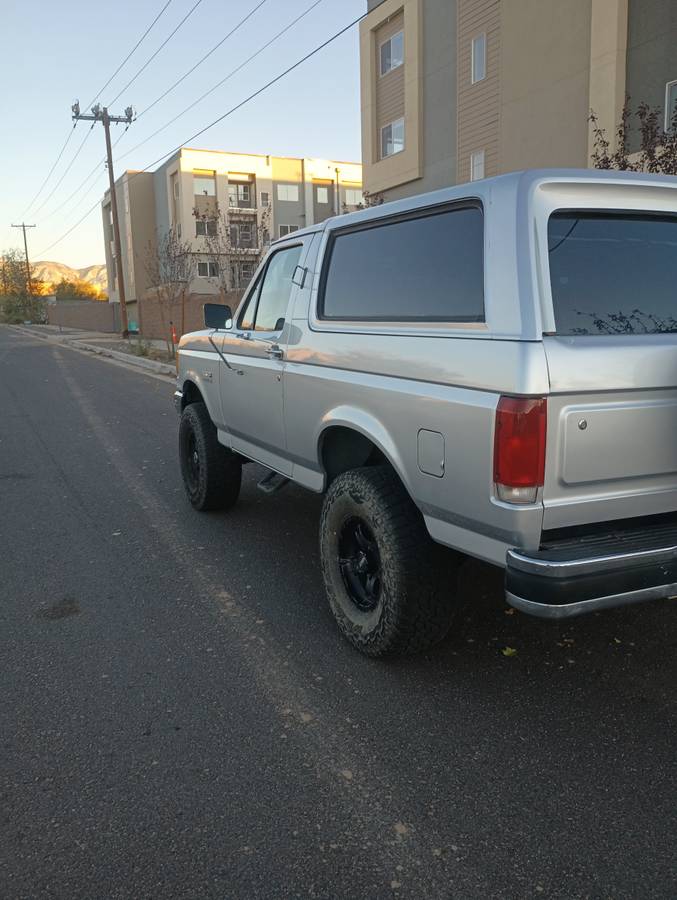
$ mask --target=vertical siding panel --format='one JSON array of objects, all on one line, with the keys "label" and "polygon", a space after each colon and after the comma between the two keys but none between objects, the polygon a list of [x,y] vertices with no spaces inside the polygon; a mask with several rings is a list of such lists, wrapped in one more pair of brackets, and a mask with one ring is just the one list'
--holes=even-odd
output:
[{"label": "vertical siding panel", "polygon": [[377,148],[380,148],[380,129],[386,124],[404,116],[404,75],[405,63],[382,77],[380,73],[380,47],[382,43],[404,29],[404,14],[401,10],[375,31],[376,51],[376,69],[374,76],[376,83],[376,106]]},{"label": "vertical siding panel", "polygon": [[[474,151],[485,150],[485,177],[497,174],[498,168],[499,119],[500,23],[500,0],[458,0],[458,124],[458,182],[470,180],[470,156]],[[485,79],[475,84],[471,83],[472,40],[484,31],[486,35],[487,68]]]}]

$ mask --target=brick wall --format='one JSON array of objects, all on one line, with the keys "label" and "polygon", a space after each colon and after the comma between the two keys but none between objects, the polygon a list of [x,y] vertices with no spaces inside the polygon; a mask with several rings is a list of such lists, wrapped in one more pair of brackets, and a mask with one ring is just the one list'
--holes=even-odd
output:
[{"label": "brick wall", "polygon": [[[182,312],[180,303],[169,306],[162,310],[156,296],[144,296],[139,301],[139,330],[142,337],[149,340],[154,339],[171,340],[171,330],[170,321],[174,324],[178,336],[181,337],[181,326]],[[186,333],[204,328],[203,313],[203,304],[208,303],[219,303],[228,304],[233,311],[238,304],[242,294],[236,291],[222,296],[211,294],[191,294],[186,297],[184,311],[185,323],[183,331]]]},{"label": "brick wall", "polygon": [[119,331],[119,312],[116,304],[99,301],[84,301],[58,301],[52,304],[46,304],[47,319],[49,324],[100,332],[113,333]]}]

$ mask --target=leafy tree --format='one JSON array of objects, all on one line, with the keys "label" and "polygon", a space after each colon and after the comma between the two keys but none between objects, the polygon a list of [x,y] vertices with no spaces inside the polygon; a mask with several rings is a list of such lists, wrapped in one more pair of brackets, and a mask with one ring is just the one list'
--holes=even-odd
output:
[{"label": "leafy tree", "polygon": [[[630,105],[630,97],[627,97],[615,133],[614,150],[610,138],[606,130],[600,126],[595,112],[591,110],[589,120],[592,126],[594,139],[592,161],[595,168],[608,170],[612,169],[660,174],[677,175],[677,108],[673,114],[668,131],[664,130],[662,113],[659,108],[651,107],[645,103],[640,103],[633,114]],[[629,150],[633,118],[639,131],[640,143],[639,151],[633,153]]]},{"label": "leafy tree", "polygon": [[71,280],[62,279],[55,287],[54,291],[57,301],[68,300],[88,300],[103,301],[107,300],[107,296],[97,290],[97,288],[85,281],[79,279]]},{"label": "leafy tree", "polygon": [[0,254],[0,317],[4,322],[17,323],[25,321],[43,321],[44,313],[42,305],[38,298],[44,293],[44,286],[41,280],[36,277],[32,267],[30,267],[32,293],[29,293],[25,257],[22,251],[11,249]]}]

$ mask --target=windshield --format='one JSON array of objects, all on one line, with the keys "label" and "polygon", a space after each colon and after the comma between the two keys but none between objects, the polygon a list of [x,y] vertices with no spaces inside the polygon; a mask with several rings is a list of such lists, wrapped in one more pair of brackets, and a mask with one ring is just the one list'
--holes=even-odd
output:
[{"label": "windshield", "polygon": [[649,334],[677,332],[677,216],[644,213],[563,211],[550,216],[548,230],[548,250],[556,332],[561,335]]}]

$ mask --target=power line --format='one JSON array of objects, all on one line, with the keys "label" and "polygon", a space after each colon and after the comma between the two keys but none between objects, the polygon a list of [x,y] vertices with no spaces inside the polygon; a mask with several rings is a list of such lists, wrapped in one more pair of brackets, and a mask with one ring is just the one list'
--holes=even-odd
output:
[{"label": "power line", "polygon": [[83,148],[91,133],[91,127],[86,133],[83,140],[61,176],[48,195],[37,208],[34,212],[35,215],[40,212],[49,201],[63,181],[73,165]]},{"label": "power line", "polygon": [[63,240],[89,216],[96,208],[100,206],[100,201],[98,198],[92,207],[89,208],[77,222],[58,238],[36,255],[38,257],[42,257],[51,249]]},{"label": "power line", "polygon": [[[97,199],[91,208],[89,208],[80,219],[63,234],[42,251],[37,255],[41,256],[65,238],[76,228],[99,206],[101,201]],[[113,147],[117,144],[128,128],[126,128],[118,138]],[[85,180],[86,181],[93,175],[96,170],[92,170]],[[105,157],[101,162],[97,164],[97,167],[107,161]],[[93,186],[85,193],[90,193],[94,186]],[[56,212],[58,208],[57,207],[50,215]],[[72,213],[79,204],[70,211]],[[80,186],[81,188],[85,182],[82,182]]]},{"label": "power line", "polygon": [[147,67],[177,32],[197,8],[201,4],[202,0],[196,0],[194,5],[164,41],[160,45],[157,49],[130,80],[110,102],[109,106],[113,105],[120,97]]},{"label": "power line", "polygon": [[163,131],[192,109],[225,83],[238,72],[263,52],[320,4],[324,0],[316,0],[309,7],[276,34],[223,78],[175,116],[143,140],[124,153],[120,158],[125,158]]},{"label": "power line", "polygon": [[103,86],[94,97],[87,105],[87,108],[90,108],[120,71],[138,48],[143,41],[169,6],[172,0],[168,0],[145,31],[129,53]]},{"label": "power line", "polygon": [[[58,212],[69,203],[71,199],[77,195],[87,182],[89,182],[95,174],[99,173],[100,167],[106,165],[106,156],[96,163],[96,165],[70,195],[56,207],[46,214],[40,221],[43,222],[50,218]],[[113,149],[115,148],[129,128],[128,124],[113,144]],[[89,193],[89,189],[85,194],[85,196]]]},{"label": "power line", "polygon": [[[246,59],[236,67],[215,85],[205,92],[195,101],[150,135],[127,151],[118,158],[123,159],[130,155],[180,118],[187,112],[211,94],[275,42],[320,4],[324,0],[314,0],[314,2]],[[87,183],[97,170],[100,164],[104,163],[105,159],[98,164],[64,202],[49,213],[43,220],[50,217],[66,205],[81,189]],[[160,97],[136,117],[137,119],[163,97]],[[117,145],[129,128],[125,128],[124,132],[116,140],[113,147]],[[249,15],[253,14],[266,0],[262,1]],[[244,23],[244,18],[240,24]]]},{"label": "power line", "polygon": [[[112,75],[100,90],[88,104],[88,108],[93,104],[100,95],[115,77],[137,49],[150,32],[172,1],[168,0],[128,54]],[[59,162],[66,148],[72,137],[77,123],[74,123],[68,134],[67,138],[58,154],[56,159],[46,176],[37,192],[26,209],[22,217],[23,219],[26,214],[32,207],[42,192]]]},{"label": "power line", "polygon": [[289,67],[223,114],[179,144],[167,153],[147,165],[139,172],[145,172],[151,167],[162,161],[183,147],[189,145],[195,138],[200,136],[244,106],[300,66],[349,30],[367,16],[367,11],[352,21]]},{"label": "power line", "polygon": [[73,135],[75,123],[69,131],[67,138],[57,156],[57,157],[35,195],[29,204],[22,216],[22,220],[28,211],[30,210],[42,192],[44,188],[59,162],[65,150]]},{"label": "power line", "polygon": [[[186,144],[235,112],[308,60],[345,33],[356,24],[360,22],[369,13],[364,13],[352,21],[285,70],[225,113],[199,131],[186,141],[149,164],[141,170],[130,175],[129,179],[130,183],[139,175],[147,171],[152,166],[165,159]],[[40,252],[41,256],[62,241],[90,215],[99,204],[99,199],[83,215],[80,219],[63,234]]]},{"label": "power line", "polygon": [[191,74],[210,56],[220,47],[248,21],[254,14],[259,9],[268,1],[266,0],[262,0],[242,19],[213,47],[185,73],[148,106],[135,116],[138,119],[152,108],[163,99]]}]

